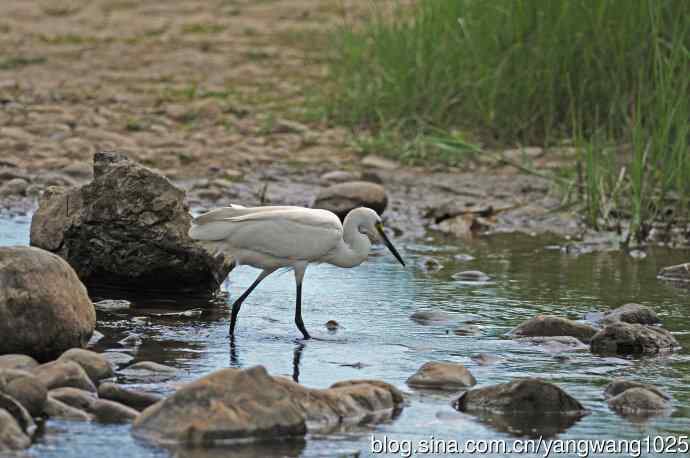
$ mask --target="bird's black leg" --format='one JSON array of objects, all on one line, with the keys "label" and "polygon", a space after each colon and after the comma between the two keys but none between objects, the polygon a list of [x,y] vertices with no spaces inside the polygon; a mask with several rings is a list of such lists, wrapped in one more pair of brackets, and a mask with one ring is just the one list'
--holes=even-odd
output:
[{"label": "bird's black leg", "polygon": [[234,336],[234,331],[238,314],[240,310],[242,304],[245,300],[264,278],[271,274],[274,270],[263,270],[261,273],[247,290],[233,303],[231,315],[231,319],[229,331],[229,336]]},{"label": "bird's black leg", "polygon": [[295,267],[296,289],[296,298],[295,321],[296,325],[303,335],[305,340],[311,338],[304,325],[301,312],[302,283],[304,275],[306,269],[306,265],[302,267]]}]

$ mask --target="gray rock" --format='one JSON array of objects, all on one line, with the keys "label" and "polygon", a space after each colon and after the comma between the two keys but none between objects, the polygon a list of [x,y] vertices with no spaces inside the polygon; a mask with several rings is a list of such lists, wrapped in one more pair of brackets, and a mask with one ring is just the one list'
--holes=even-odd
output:
[{"label": "gray rock", "polygon": [[525,337],[516,339],[516,341],[538,346],[544,351],[551,353],[559,353],[575,351],[589,350],[590,347],[575,337],[569,336],[550,336],[548,337]]},{"label": "gray rock", "polygon": [[452,315],[447,312],[443,311],[435,310],[419,310],[414,312],[410,315],[410,319],[415,322],[419,324],[426,325],[431,325],[448,323],[452,321]]},{"label": "gray rock", "polygon": [[652,355],[671,352],[681,347],[673,335],[665,329],[637,324],[618,322],[605,327],[594,335],[591,341],[591,352],[597,354],[642,355]]},{"label": "gray rock", "polygon": [[31,444],[31,439],[22,430],[20,426],[12,415],[4,409],[0,409],[0,452],[13,451],[27,449]]},{"label": "gray rock", "polygon": [[184,192],[174,186],[162,175],[128,160],[125,155],[114,153],[97,153],[94,157],[94,180],[79,188],[68,190],[51,188],[42,198],[32,220],[31,231],[31,244],[54,252],[65,258],[87,285],[112,286],[132,290],[163,291],[167,293],[208,293],[216,291],[232,267],[231,262],[222,256],[214,256],[187,236],[192,217],[184,203]]},{"label": "gray rock", "polygon": [[540,413],[570,413],[585,412],[584,406],[556,385],[548,382],[537,379],[528,378],[516,380],[511,382],[474,389],[465,392],[454,404],[456,409],[465,412],[489,411],[499,413],[529,413],[533,412]]},{"label": "gray rock", "polygon": [[8,354],[4,355],[0,355],[0,370],[5,369],[30,370],[39,365],[39,363],[33,358],[27,355],[15,354]]},{"label": "gray rock", "polygon": [[472,386],[476,384],[476,380],[469,370],[461,364],[446,362],[427,362],[420,367],[415,374],[408,378],[406,383],[413,388],[448,390],[454,390],[461,389]]},{"label": "gray rock", "polygon": [[125,311],[130,309],[132,304],[126,300],[118,300],[106,299],[94,303],[94,306],[97,311],[112,312],[116,312]]},{"label": "gray rock", "polygon": [[347,182],[356,180],[355,175],[350,172],[338,170],[330,172],[321,175],[320,180],[322,184],[330,184]]},{"label": "gray rock", "polygon": [[374,183],[361,181],[355,181],[336,184],[322,189],[318,194],[314,203],[313,208],[324,209],[331,211],[337,215],[343,220],[348,212],[357,207],[368,207],[380,214],[385,210],[388,200],[385,190],[382,186]]},{"label": "gray rock", "polygon": [[48,392],[48,396],[78,410],[90,411],[98,398],[96,394],[92,392],[72,387],[63,387],[61,388],[53,389]]},{"label": "gray rock", "polygon": [[671,400],[670,396],[655,386],[649,384],[617,378],[613,380],[605,387],[604,394],[605,398],[611,398],[616,396],[631,388],[642,388],[651,391],[666,400]]},{"label": "gray rock", "polygon": [[440,261],[432,257],[424,256],[418,260],[417,264],[422,271],[426,273],[435,273],[443,269],[443,266]]},{"label": "gray rock", "polygon": [[690,263],[684,263],[679,265],[669,266],[661,269],[657,276],[657,278],[664,280],[680,282],[690,282]]},{"label": "gray rock", "polygon": [[20,178],[15,178],[3,183],[0,187],[0,196],[22,196],[26,195],[26,191],[29,185],[28,181],[24,179]]},{"label": "gray rock", "polygon": [[135,359],[133,356],[126,353],[118,352],[104,352],[103,354],[104,358],[108,360],[114,367],[119,367],[128,364]]},{"label": "gray rock", "polygon": [[98,384],[100,380],[114,376],[114,372],[113,367],[109,360],[100,354],[89,350],[79,349],[71,349],[59,356],[58,361],[73,361],[81,366],[94,384]]},{"label": "gray rock", "polygon": [[577,338],[583,342],[588,343],[597,331],[594,328],[586,324],[578,323],[574,321],[560,317],[545,315],[539,315],[524,322],[512,330],[511,333],[514,337],[540,337],[569,336]]},{"label": "gray rock", "polygon": [[113,383],[103,383],[98,388],[98,393],[100,398],[114,401],[139,411],[141,411],[150,406],[163,399],[163,397],[157,394],[144,392],[136,390],[129,389],[123,386]]},{"label": "gray rock", "polygon": [[43,385],[49,390],[64,387],[72,387],[92,392],[98,392],[88,375],[80,365],[72,361],[62,362],[64,361],[56,361],[44,364],[32,370],[32,372]]},{"label": "gray rock", "polygon": [[655,392],[641,387],[637,387],[628,389],[608,400],[608,404],[611,409],[624,415],[647,415],[667,411],[671,409],[669,401]]},{"label": "gray rock", "polygon": [[316,428],[329,428],[376,413],[376,420],[384,420],[402,405],[402,396],[398,390],[383,382],[363,381],[350,381],[337,384],[326,390],[308,389],[284,377],[272,377],[261,366],[243,370],[231,368],[217,371],[177,390],[173,395],[145,410],[134,423],[131,433],[137,437],[159,443],[175,443],[211,445],[215,442],[243,439],[266,439],[275,440],[280,437],[303,437],[307,431],[307,425]]},{"label": "gray rock", "polygon": [[48,396],[44,410],[45,415],[50,418],[75,421],[91,421],[93,417],[82,410],[70,406],[58,400]]},{"label": "gray rock", "polygon": [[93,169],[90,163],[84,162],[75,162],[62,168],[61,172],[65,175],[73,178],[85,180],[93,178]]},{"label": "gray rock", "polygon": [[452,277],[453,279],[462,281],[485,282],[491,280],[491,277],[484,273],[480,271],[463,271],[453,274]]},{"label": "gray rock", "polygon": [[9,369],[0,370],[0,392],[12,397],[28,410],[31,416],[39,416],[43,413],[43,409],[47,398],[47,390],[44,386],[35,376],[28,372],[19,370]]},{"label": "gray rock", "polygon": [[13,416],[22,430],[28,437],[33,438],[36,432],[37,427],[30,413],[15,399],[5,394],[0,393],[0,410],[5,410]]},{"label": "gray rock", "polygon": [[161,373],[177,373],[179,370],[173,367],[153,362],[147,361],[142,361],[131,365],[126,368],[129,371],[141,371]]},{"label": "gray rock", "polygon": [[387,170],[394,170],[399,168],[399,164],[392,160],[379,156],[370,154],[364,157],[361,162],[363,166],[377,168]]},{"label": "gray rock", "polygon": [[127,423],[135,420],[139,415],[138,411],[119,403],[109,400],[97,399],[91,408],[90,413],[93,414],[96,420],[103,423]]},{"label": "gray rock", "polygon": [[87,344],[95,328],[96,317],[95,311],[85,288],[71,267],[61,258],[53,254],[37,248],[25,247],[0,247],[0,331],[0,353],[18,353],[30,355],[39,360],[48,360],[56,357],[64,351],[73,347],[82,347]]},{"label": "gray rock", "polygon": [[643,305],[633,303],[629,303],[608,312],[602,317],[602,324],[610,324],[619,321],[629,323],[633,323],[648,325],[658,324],[661,322],[656,313],[650,308]]}]

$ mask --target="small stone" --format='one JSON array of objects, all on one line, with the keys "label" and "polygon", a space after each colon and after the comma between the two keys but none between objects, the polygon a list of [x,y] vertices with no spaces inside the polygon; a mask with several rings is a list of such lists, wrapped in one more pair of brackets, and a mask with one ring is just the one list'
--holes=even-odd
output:
[{"label": "small stone", "polygon": [[163,397],[157,394],[144,392],[125,388],[124,386],[113,383],[102,383],[98,389],[98,393],[101,398],[117,402],[123,404],[136,410],[141,411],[163,399]]},{"label": "small stone", "polygon": [[491,280],[491,277],[484,273],[480,271],[462,271],[464,272],[459,272],[452,275],[453,279],[461,281],[476,282],[486,282]]},{"label": "small stone", "polygon": [[0,410],[5,410],[13,416],[24,433],[29,437],[33,437],[37,428],[35,423],[32,417],[25,407],[12,397],[8,395],[0,393]]},{"label": "small stone", "polygon": [[126,353],[118,352],[114,352],[108,351],[103,353],[103,357],[109,361],[114,367],[122,366],[128,364],[135,359],[133,356]]},{"label": "small stone", "polygon": [[17,354],[7,354],[3,355],[0,355],[0,370],[5,369],[30,370],[38,366],[39,364],[35,359],[27,355]]},{"label": "small stone", "polygon": [[472,361],[480,365],[491,365],[503,361],[503,359],[497,356],[485,353],[481,353],[479,354],[471,356]]},{"label": "small stone", "polygon": [[604,394],[605,398],[612,398],[631,388],[642,388],[653,392],[666,400],[671,400],[670,396],[655,386],[649,384],[617,378],[613,380],[605,387]]},{"label": "small stone", "polygon": [[522,323],[511,331],[511,335],[518,337],[543,337],[566,336],[574,337],[583,342],[588,343],[597,331],[589,325],[579,323],[565,318],[547,315],[539,315]]},{"label": "small stone", "polygon": [[49,390],[62,387],[72,387],[94,392],[98,391],[95,386],[83,368],[75,362],[71,361],[55,361],[36,367],[31,371],[44,386]]},{"label": "small stone", "polygon": [[476,380],[469,370],[461,364],[446,362],[427,362],[419,368],[415,374],[408,378],[406,383],[410,386],[416,388],[450,390],[462,389],[476,384]]},{"label": "small stone", "polygon": [[342,219],[353,209],[359,207],[368,207],[380,214],[382,214],[388,203],[388,198],[384,188],[380,185],[373,183],[361,181],[352,181],[332,185],[321,190],[316,197],[313,208],[324,209],[331,211],[337,215]]},{"label": "small stone", "polygon": [[142,361],[131,365],[126,368],[129,371],[143,371],[161,373],[177,373],[179,370],[173,367],[153,362],[147,361]]},{"label": "small stone", "polygon": [[409,318],[419,324],[426,325],[432,325],[448,323],[452,321],[452,315],[444,311],[428,310],[418,310],[413,313]]},{"label": "small stone", "polygon": [[457,410],[471,412],[479,412],[484,411],[500,413],[536,413],[540,414],[551,413],[583,413],[585,410],[581,403],[568,394],[555,384],[537,379],[530,378],[526,379],[519,379],[511,382],[474,389],[466,392],[453,404]]},{"label": "small stone", "polygon": [[600,354],[641,355],[652,355],[673,352],[681,347],[673,335],[668,331],[662,328],[622,322],[608,325],[594,335],[591,340],[591,353]]},{"label": "small stone", "polygon": [[690,282],[690,263],[685,263],[677,265],[662,268],[660,272],[658,273],[657,278],[664,280],[682,282]]},{"label": "small stone", "polygon": [[475,260],[475,257],[468,254],[457,254],[453,256],[456,261],[463,262],[467,262]]},{"label": "small stone", "polygon": [[637,387],[628,389],[608,400],[608,404],[611,409],[624,415],[641,415],[645,416],[670,410],[671,406],[668,400],[653,391],[648,390],[644,388]]},{"label": "small stone", "polygon": [[93,178],[93,169],[91,164],[86,162],[76,162],[71,164],[64,167],[61,171],[63,174],[76,179],[87,180]]},{"label": "small stone", "polygon": [[330,172],[324,173],[320,178],[320,182],[325,185],[337,183],[341,183],[350,181],[354,181],[358,178],[350,172],[339,170]]},{"label": "small stone", "polygon": [[110,362],[105,357],[98,353],[88,350],[80,349],[71,349],[61,355],[58,359],[58,361],[73,361],[80,365],[86,372],[92,381],[97,384],[100,380],[114,376],[113,368]]},{"label": "small stone", "polygon": [[[142,337],[136,334],[131,334],[126,337],[120,340],[118,343],[123,346],[129,347],[133,347],[141,345],[143,342]],[[148,318],[146,318],[146,321],[148,321]]]},{"label": "small stone", "polygon": [[129,310],[132,304],[126,300],[119,300],[108,299],[94,302],[94,306],[96,310],[106,312],[115,312]]},{"label": "small stone", "polygon": [[284,133],[303,134],[308,132],[308,127],[300,123],[293,121],[283,119],[279,119],[276,123],[272,130],[272,133]]},{"label": "small stone", "polygon": [[551,353],[556,353],[589,350],[589,346],[585,344],[575,337],[569,336],[549,336],[543,337],[525,337],[516,339],[516,341],[538,346],[544,351]]},{"label": "small stone", "polygon": [[71,387],[64,387],[51,390],[48,392],[48,396],[61,402],[69,406],[80,410],[89,411],[98,398],[95,393]]},{"label": "small stone", "polygon": [[126,423],[134,421],[139,415],[138,411],[119,403],[109,400],[99,399],[94,402],[91,408],[90,412],[94,415],[96,420],[103,423]]},{"label": "small stone", "polygon": [[422,271],[426,273],[435,273],[443,269],[443,265],[436,259],[428,256],[424,256],[418,260],[417,264]]},{"label": "small stone", "polygon": [[1,187],[0,185],[0,196],[22,196],[26,195],[27,187],[28,189],[29,183],[25,179],[19,178],[15,178],[5,182]]},{"label": "small stone", "polygon": [[44,410],[45,415],[50,418],[75,421],[92,421],[92,416],[82,410],[70,406],[60,401],[49,396],[47,399]]},{"label": "small stone", "polygon": [[47,391],[43,384],[34,376],[31,373],[20,370],[8,369],[0,370],[0,392],[8,395],[17,400],[23,406],[27,409],[32,416],[40,416],[43,412],[47,396]]},{"label": "small stone", "polygon": [[363,166],[368,167],[377,168],[387,170],[394,170],[400,167],[398,163],[389,159],[384,158],[380,156],[370,154],[364,157],[361,162]]},{"label": "small stone", "polygon": [[337,321],[333,320],[330,320],[325,323],[325,327],[330,331],[334,331],[338,329],[339,327],[339,325]]},{"label": "small stone", "polygon": [[603,324],[610,324],[619,321],[629,323],[633,323],[649,325],[659,324],[661,321],[656,313],[649,307],[642,305],[633,303],[629,303],[605,313],[601,320]]},{"label": "small stone", "polygon": [[3,409],[0,409],[0,452],[9,451],[22,450],[28,448],[31,444],[31,439],[23,431],[15,419],[10,413]]}]

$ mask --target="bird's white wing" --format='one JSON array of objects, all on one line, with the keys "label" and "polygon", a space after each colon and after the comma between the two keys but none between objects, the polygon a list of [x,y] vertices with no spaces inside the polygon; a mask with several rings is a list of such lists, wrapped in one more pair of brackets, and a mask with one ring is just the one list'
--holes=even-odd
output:
[{"label": "bird's white wing", "polygon": [[228,219],[232,218],[256,213],[290,209],[298,209],[303,207],[282,206],[246,207],[233,204],[231,206],[214,209],[197,217],[192,220],[192,225],[189,231],[189,235],[192,239],[204,241],[215,241],[225,239],[227,236],[229,228],[225,223]]},{"label": "bird's white wing", "polygon": [[300,260],[316,260],[330,253],[342,239],[342,226],[337,216],[329,211],[296,207],[256,207],[245,213],[238,209],[239,215],[222,218],[213,218],[192,227],[189,234],[192,238],[200,240],[222,240],[230,247],[237,249],[250,250],[281,258]]}]

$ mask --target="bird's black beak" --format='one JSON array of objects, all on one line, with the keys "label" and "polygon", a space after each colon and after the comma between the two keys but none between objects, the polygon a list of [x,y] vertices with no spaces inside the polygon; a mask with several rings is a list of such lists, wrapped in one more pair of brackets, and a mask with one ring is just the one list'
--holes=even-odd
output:
[{"label": "bird's black beak", "polygon": [[386,235],[384,231],[383,224],[379,222],[375,226],[383,241],[386,246],[391,252],[398,261],[405,267],[405,263],[396,249]]}]

